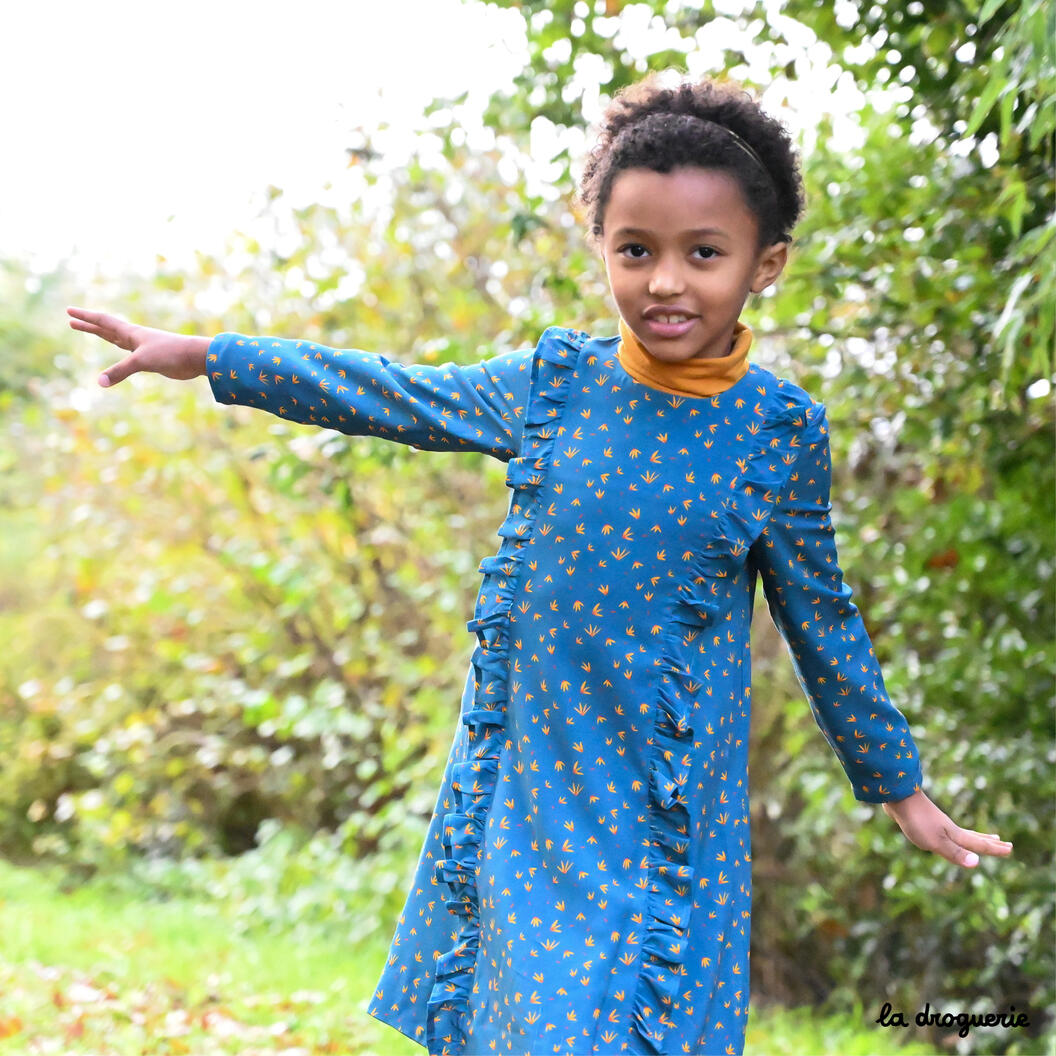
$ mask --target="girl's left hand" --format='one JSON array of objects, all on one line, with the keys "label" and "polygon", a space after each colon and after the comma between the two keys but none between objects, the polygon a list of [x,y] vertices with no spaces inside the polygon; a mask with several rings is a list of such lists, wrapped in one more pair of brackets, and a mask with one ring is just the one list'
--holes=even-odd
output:
[{"label": "girl's left hand", "polygon": [[1012,850],[1012,844],[999,838],[998,834],[985,834],[959,827],[920,790],[907,798],[882,804],[885,812],[899,825],[907,839],[919,848],[939,854],[955,864],[972,869],[978,864],[980,855],[1008,856]]}]

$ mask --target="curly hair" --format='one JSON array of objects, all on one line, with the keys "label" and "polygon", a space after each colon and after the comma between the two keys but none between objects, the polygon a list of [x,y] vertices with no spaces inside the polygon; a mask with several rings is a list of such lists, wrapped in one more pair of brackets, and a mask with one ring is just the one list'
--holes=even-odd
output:
[{"label": "curly hair", "polygon": [[706,78],[698,82],[684,81],[675,88],[662,87],[660,74],[655,72],[618,92],[604,113],[597,142],[588,155],[580,183],[578,199],[587,212],[590,236],[596,241],[602,236],[604,216],[616,175],[628,168],[645,168],[664,174],[679,166],[698,166],[726,171],[736,179],[759,227],[759,248],[781,241],[791,241],[790,233],[804,209],[804,193],[797,154],[787,130],[780,122],[766,114],[740,85]]}]

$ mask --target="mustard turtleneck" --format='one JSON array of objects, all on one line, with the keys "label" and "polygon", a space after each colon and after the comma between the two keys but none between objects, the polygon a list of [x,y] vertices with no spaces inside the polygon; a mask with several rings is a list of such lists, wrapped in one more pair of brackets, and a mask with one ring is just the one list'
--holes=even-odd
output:
[{"label": "mustard turtleneck", "polygon": [[723,357],[695,358],[675,363],[666,362],[650,355],[621,317],[619,323],[620,342],[617,351],[619,362],[626,372],[639,383],[673,394],[687,396],[712,396],[727,390],[747,373],[749,366],[747,355],[753,340],[753,332],[739,321],[735,326],[733,346],[729,354]]}]

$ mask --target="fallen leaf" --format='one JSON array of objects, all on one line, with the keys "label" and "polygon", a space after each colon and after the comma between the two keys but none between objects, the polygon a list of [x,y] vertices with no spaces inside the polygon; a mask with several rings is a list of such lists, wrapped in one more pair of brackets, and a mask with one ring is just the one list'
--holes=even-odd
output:
[{"label": "fallen leaf", "polygon": [[19,1033],[23,1030],[23,1022],[17,1015],[10,1017],[0,1017],[0,1039],[11,1037]]}]

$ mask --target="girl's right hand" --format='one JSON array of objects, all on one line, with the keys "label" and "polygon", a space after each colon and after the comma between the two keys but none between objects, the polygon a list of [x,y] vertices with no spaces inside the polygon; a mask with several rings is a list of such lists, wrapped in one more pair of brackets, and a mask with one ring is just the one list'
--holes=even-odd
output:
[{"label": "girl's right hand", "polygon": [[131,354],[100,373],[98,380],[100,387],[108,387],[123,380],[131,374],[142,371],[158,373],[175,380],[189,380],[206,374],[206,353],[211,339],[178,334],[134,324],[116,316],[75,307],[67,307],[70,328],[96,335]]}]

